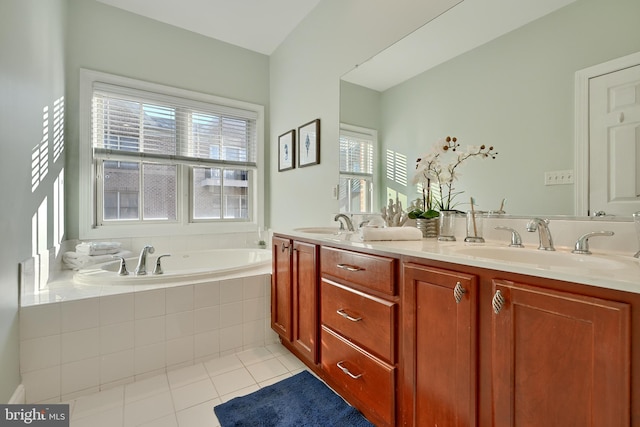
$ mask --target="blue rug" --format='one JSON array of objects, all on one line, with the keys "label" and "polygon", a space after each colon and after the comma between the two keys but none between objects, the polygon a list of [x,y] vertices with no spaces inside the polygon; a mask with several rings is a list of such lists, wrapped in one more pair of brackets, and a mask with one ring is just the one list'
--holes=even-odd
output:
[{"label": "blue rug", "polygon": [[214,407],[214,411],[222,427],[256,426],[271,427],[315,426],[320,427],[374,427],[371,423],[365,419],[359,411],[348,404],[338,395],[306,370],[298,374],[266,387],[246,396],[235,398],[227,402]]}]

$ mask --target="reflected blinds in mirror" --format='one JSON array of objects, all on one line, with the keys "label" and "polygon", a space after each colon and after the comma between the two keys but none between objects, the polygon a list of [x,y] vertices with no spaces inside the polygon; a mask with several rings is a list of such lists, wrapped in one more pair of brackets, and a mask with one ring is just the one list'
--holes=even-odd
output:
[{"label": "reflected blinds in mirror", "polygon": [[369,212],[373,210],[373,189],[374,155],[377,136],[374,130],[370,133],[358,132],[342,128],[340,134],[340,171],[339,194],[340,212]]}]

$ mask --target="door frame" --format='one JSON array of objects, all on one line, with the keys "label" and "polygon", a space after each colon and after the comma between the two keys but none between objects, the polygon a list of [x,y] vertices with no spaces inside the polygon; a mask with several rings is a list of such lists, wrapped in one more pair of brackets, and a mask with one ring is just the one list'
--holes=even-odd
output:
[{"label": "door frame", "polygon": [[640,64],[640,51],[632,54],[580,70],[575,73],[575,108],[574,131],[574,176],[575,180],[574,189],[574,215],[579,216],[589,215],[589,83],[590,79],[635,66]]}]

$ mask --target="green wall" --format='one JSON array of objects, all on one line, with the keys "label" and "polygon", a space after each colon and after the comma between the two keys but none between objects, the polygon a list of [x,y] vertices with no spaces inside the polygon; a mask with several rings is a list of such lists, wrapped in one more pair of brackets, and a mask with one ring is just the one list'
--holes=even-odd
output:
[{"label": "green wall", "polygon": [[[368,0],[322,0],[270,57],[271,141],[277,141],[277,136],[316,118],[321,120],[320,164],[278,173],[275,163],[270,170],[270,211],[271,225],[274,229],[313,225],[332,224],[334,215],[338,212],[338,203],[332,196],[332,188],[337,185],[339,164],[338,133],[340,118],[340,76],[419,27],[459,1],[457,0],[405,0],[372,2]],[[277,144],[271,144],[270,159],[277,159]]]},{"label": "green wall", "polygon": [[[20,382],[19,363],[19,324],[18,320],[19,300],[18,263],[30,257],[32,252],[32,219],[45,200],[48,209],[44,219],[47,229],[45,233],[48,247],[53,246],[52,220],[53,216],[53,188],[55,179],[64,167],[64,155],[55,159],[52,147],[52,126],[54,102],[64,96],[64,49],[66,0],[1,0],[0,6],[0,184],[0,234],[3,240],[0,250],[0,402],[8,402]],[[47,172],[32,184],[32,152],[37,146],[44,146],[49,148],[42,164]],[[44,120],[44,108],[49,112],[48,121]],[[47,139],[43,137],[44,126],[48,129]]]},{"label": "green wall", "polygon": [[[261,54],[206,37],[91,0],[68,0],[69,4],[66,73],[67,95],[67,146],[68,184],[67,199],[67,227],[69,239],[78,238],[78,217],[90,207],[79,206],[78,191],[79,168],[78,164],[79,146],[78,125],[79,69],[85,68],[204,93],[253,103],[265,106],[265,145],[269,146],[269,57]],[[270,188],[267,180],[265,188]],[[269,167],[268,157],[265,165]]]}]

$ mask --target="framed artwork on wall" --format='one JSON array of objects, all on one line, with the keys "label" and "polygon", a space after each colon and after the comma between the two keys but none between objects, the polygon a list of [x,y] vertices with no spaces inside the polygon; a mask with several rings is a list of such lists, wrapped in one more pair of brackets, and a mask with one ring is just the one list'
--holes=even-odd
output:
[{"label": "framed artwork on wall", "polygon": [[296,134],[295,129],[293,129],[279,136],[278,141],[279,142],[278,149],[278,171],[284,171],[292,169],[295,167],[295,146]]},{"label": "framed artwork on wall", "polygon": [[317,119],[303,125],[298,128],[298,166],[303,167],[321,163],[320,162],[320,119]]}]

